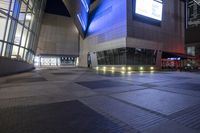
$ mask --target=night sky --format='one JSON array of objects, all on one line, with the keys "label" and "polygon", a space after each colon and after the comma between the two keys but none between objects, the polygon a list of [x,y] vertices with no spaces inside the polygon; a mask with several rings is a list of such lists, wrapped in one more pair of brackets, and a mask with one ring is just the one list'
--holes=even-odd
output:
[{"label": "night sky", "polygon": [[47,2],[45,12],[47,13],[59,15],[66,16],[70,16],[63,2],[61,1],[63,0],[47,0]]}]

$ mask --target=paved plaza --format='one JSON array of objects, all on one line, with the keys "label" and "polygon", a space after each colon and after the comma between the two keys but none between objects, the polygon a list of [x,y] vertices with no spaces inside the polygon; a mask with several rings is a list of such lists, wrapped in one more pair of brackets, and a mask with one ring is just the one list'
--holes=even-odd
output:
[{"label": "paved plaza", "polygon": [[82,68],[51,68],[49,69],[42,69],[20,74],[0,78],[0,133],[200,133],[200,73],[196,72],[143,72],[121,73],[115,73],[98,71]]}]

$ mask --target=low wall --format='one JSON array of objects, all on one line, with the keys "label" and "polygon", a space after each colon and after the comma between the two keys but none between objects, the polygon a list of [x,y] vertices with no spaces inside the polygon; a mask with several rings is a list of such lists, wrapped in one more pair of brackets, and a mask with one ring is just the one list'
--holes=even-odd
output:
[{"label": "low wall", "polygon": [[4,58],[0,57],[0,76],[4,76],[13,74],[18,73],[29,71],[34,69],[34,65],[26,63],[26,62],[21,61],[13,60],[6,58]]}]

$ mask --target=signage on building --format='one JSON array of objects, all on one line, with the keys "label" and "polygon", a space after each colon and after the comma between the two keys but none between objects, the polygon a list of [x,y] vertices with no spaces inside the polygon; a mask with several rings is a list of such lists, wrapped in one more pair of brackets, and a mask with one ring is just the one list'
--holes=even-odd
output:
[{"label": "signage on building", "polygon": [[162,0],[136,0],[136,4],[135,13],[140,15],[144,16],[160,21],[162,20],[162,13],[163,7]]}]

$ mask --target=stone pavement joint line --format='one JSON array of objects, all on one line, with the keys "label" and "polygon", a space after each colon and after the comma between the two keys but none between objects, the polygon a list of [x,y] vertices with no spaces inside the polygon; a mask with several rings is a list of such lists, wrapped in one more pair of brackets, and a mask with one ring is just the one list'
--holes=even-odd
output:
[{"label": "stone pavement joint line", "polygon": [[0,133],[87,133],[200,133],[200,73],[196,72],[192,73],[188,72],[161,72],[147,73],[134,72],[131,74],[122,74],[120,73],[112,74],[108,72],[96,71],[84,68],[52,68],[48,69],[39,69],[34,71],[0,78]]}]

